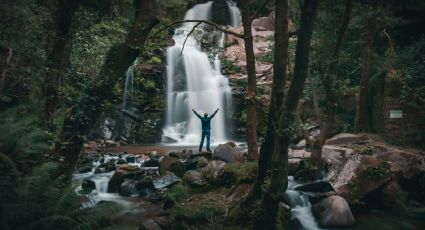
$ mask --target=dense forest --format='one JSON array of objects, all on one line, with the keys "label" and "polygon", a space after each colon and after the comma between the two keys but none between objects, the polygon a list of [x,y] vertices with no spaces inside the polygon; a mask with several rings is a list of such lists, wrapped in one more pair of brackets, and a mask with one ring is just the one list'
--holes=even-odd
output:
[{"label": "dense forest", "polygon": [[0,229],[332,229],[425,229],[425,1],[418,0],[77,0],[0,0]]}]

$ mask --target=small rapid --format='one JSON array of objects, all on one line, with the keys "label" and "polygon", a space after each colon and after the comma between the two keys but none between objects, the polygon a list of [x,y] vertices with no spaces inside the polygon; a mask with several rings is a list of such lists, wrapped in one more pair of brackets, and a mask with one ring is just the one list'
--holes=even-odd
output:
[{"label": "small rapid", "polygon": [[324,228],[320,228],[312,212],[312,205],[310,201],[307,193],[300,191],[294,190],[295,187],[300,184],[295,181],[293,176],[288,176],[288,188],[286,192],[286,195],[288,199],[289,203],[291,207],[291,218],[295,218],[298,219],[303,229],[308,230],[321,230]]}]

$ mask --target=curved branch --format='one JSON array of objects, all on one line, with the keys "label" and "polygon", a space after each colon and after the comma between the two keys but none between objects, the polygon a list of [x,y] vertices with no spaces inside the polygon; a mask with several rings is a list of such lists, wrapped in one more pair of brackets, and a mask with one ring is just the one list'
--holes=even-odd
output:
[{"label": "curved branch", "polygon": [[192,30],[188,33],[184,41],[180,54],[180,57],[183,53],[183,52],[186,42],[189,37],[194,31],[202,22],[198,22],[195,26],[193,26]]},{"label": "curved branch", "polygon": [[[239,38],[244,38],[244,34],[240,34],[233,31],[227,29],[213,22],[206,20],[179,20],[181,21],[177,21],[170,23],[172,24],[167,25],[162,28],[157,32],[154,34],[157,34],[168,28],[172,27],[175,25],[187,22],[191,22],[204,23],[213,26],[218,30],[224,32],[224,33],[232,35]],[[196,26],[198,26],[197,24]]]}]

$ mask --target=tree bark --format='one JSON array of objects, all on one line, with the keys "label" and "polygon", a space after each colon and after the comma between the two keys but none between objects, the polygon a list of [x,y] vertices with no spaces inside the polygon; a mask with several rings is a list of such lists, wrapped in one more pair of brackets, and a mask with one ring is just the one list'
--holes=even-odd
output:
[{"label": "tree bark", "polygon": [[124,76],[126,70],[134,61],[139,55],[143,47],[144,43],[153,27],[159,23],[155,13],[155,0],[134,0],[136,10],[134,22],[127,35],[126,40],[122,43],[111,48],[99,74],[99,81],[87,90],[81,100],[78,106],[71,109],[64,122],[61,139],[61,143],[57,143],[55,157],[62,162],[63,167],[62,171],[66,176],[70,177],[73,171],[86,136],[96,122],[95,121],[100,117],[102,104],[112,97],[111,93],[114,86],[119,79]]},{"label": "tree bark", "polygon": [[74,14],[81,2],[81,0],[60,0],[58,10],[59,13],[57,17],[56,31],[53,48],[48,57],[50,72],[47,77],[45,86],[43,90],[46,100],[44,110],[45,125],[52,130],[53,115],[59,102],[58,91],[61,81],[61,77],[70,63],[71,43],[71,31],[72,19]]},{"label": "tree bark", "polygon": [[270,106],[269,108],[266,134],[264,143],[261,145],[258,163],[258,171],[256,180],[251,197],[254,200],[260,198],[261,194],[261,188],[263,185],[267,175],[270,171],[275,140],[274,138],[278,128],[277,113],[284,101],[285,93],[285,86],[287,78],[288,43],[288,0],[279,0],[275,6],[275,42],[273,70],[273,81]]},{"label": "tree bark", "polygon": [[363,29],[361,37],[361,76],[359,97],[357,103],[356,111],[355,130],[358,132],[369,132],[370,130],[369,118],[368,103],[368,94],[369,74],[371,62],[372,54],[373,38],[375,34],[377,28],[376,21],[373,16],[367,20],[366,24]]},{"label": "tree bark", "polygon": [[258,159],[258,154],[257,131],[257,110],[256,87],[255,58],[253,44],[253,39],[251,26],[251,20],[249,6],[250,1],[245,1],[239,0],[238,3],[241,9],[242,20],[244,31],[244,38],[246,58],[246,66],[248,78],[247,103],[247,133],[248,155],[248,160],[254,160]]},{"label": "tree bark", "polygon": [[351,18],[351,14],[353,6],[353,0],[346,0],[345,8],[340,28],[331,59],[332,59],[329,63],[325,69],[325,72],[320,75],[325,92],[325,105],[324,112],[323,116],[320,116],[320,134],[316,137],[310,136],[308,132],[303,131],[304,137],[311,147],[312,151],[311,158],[312,163],[316,168],[320,168],[321,164],[321,158],[323,146],[329,136],[335,122],[336,117],[337,103],[337,94],[335,91],[332,76],[338,63],[338,59],[342,46],[342,44],[345,38],[349,23]]},{"label": "tree bark", "polygon": [[291,131],[295,116],[296,110],[299,100],[302,95],[305,83],[308,73],[309,62],[310,44],[314,25],[315,15],[317,11],[318,4],[318,0],[305,1],[302,7],[300,27],[296,50],[295,59],[294,76],[291,83],[284,103],[278,110],[279,126],[275,136],[275,142],[272,160],[271,183],[268,191],[263,200],[262,207],[262,211],[264,214],[264,221],[260,224],[267,229],[276,229],[278,221],[279,203],[283,198],[288,182],[287,178],[288,174],[288,153],[289,143],[291,135]]}]

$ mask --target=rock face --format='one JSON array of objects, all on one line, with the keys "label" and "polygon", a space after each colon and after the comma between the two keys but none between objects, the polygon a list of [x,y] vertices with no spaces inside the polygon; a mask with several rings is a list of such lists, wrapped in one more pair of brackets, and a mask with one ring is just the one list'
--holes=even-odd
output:
[{"label": "rock face", "polygon": [[137,186],[138,188],[138,183],[136,180],[126,179],[125,179],[123,183],[120,185],[118,193],[119,193],[119,195],[127,197],[133,195],[137,195],[139,192]]},{"label": "rock face", "polygon": [[214,157],[229,163],[238,162],[244,162],[244,157],[243,153],[238,150],[236,144],[232,142],[226,142],[228,143],[218,145],[214,150]]},{"label": "rock face", "polygon": [[209,182],[213,184],[220,182],[221,177],[224,173],[224,167],[226,164],[226,162],[219,160],[213,160],[209,162],[207,166],[204,167],[201,171],[202,176]]},{"label": "rock face", "polygon": [[312,209],[313,213],[317,219],[321,227],[347,227],[353,225],[355,221],[348,204],[342,197],[338,196],[333,196],[326,198],[317,203],[313,205]]},{"label": "rock face", "polygon": [[412,150],[404,149],[387,144],[375,137],[366,135],[346,134],[339,134],[327,141],[322,153],[322,159],[326,164],[329,172],[327,178],[337,193],[346,199],[348,203],[353,204],[361,199],[371,192],[387,184],[393,179],[409,179],[425,173],[425,156],[421,152]]},{"label": "rock face", "polygon": [[120,167],[114,172],[114,173],[112,177],[108,183],[108,192],[110,193],[119,192],[120,187],[122,183],[123,183],[125,179],[130,179],[137,180],[141,178],[142,176],[142,171],[139,167],[135,166],[125,165]]},{"label": "rock face", "polygon": [[381,160],[374,156],[353,155],[344,165],[340,170],[331,171],[328,177],[331,184],[335,191],[347,200],[351,204],[352,204],[358,201],[370,192],[375,190],[389,181],[391,177],[390,166],[387,162]]},{"label": "rock face", "polygon": [[183,176],[183,175],[185,171],[185,167],[181,161],[180,163],[180,160],[176,158],[168,156],[164,156],[160,161],[160,173],[163,174],[167,171],[173,172],[174,173],[178,176]]}]

